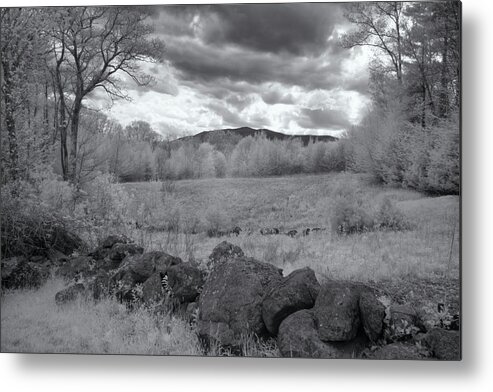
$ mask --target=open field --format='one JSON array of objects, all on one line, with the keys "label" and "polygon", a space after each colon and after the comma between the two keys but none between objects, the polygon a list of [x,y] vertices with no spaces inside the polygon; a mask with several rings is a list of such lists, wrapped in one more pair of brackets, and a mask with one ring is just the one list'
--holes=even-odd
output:
[{"label": "open field", "polygon": [[[459,310],[459,198],[455,196],[431,197],[412,191],[374,185],[360,175],[345,174],[269,178],[188,180],[176,182],[171,190],[163,193],[161,183],[137,183],[121,185],[131,196],[129,219],[139,219],[139,211],[150,210],[141,223],[156,222],[156,217],[165,219],[170,210],[178,220],[175,232],[159,231],[151,232],[143,228],[125,228],[126,234],[130,235],[147,250],[163,250],[189,261],[204,265],[213,248],[223,239],[239,245],[247,255],[280,267],[287,274],[295,269],[307,266],[312,268],[321,282],[330,278],[365,282],[386,292],[398,302],[419,305],[443,303],[451,310]],[[30,352],[69,352],[180,355],[204,355],[193,328],[175,316],[157,316],[143,308],[131,312],[113,299],[107,299],[95,304],[81,300],[60,308],[53,302],[54,295],[65,283],[59,279],[52,279],[38,290],[23,290],[8,292],[2,296],[1,310],[2,350]],[[365,208],[374,209],[385,198],[391,199],[411,224],[411,229],[402,231],[375,231],[349,235],[339,235],[330,228],[337,197],[349,193],[361,196]],[[244,354],[254,356],[278,356],[275,345],[245,339]],[[212,215],[219,215],[223,231],[239,225],[242,229],[240,235],[207,236],[206,229]],[[277,227],[282,232],[317,227],[327,230],[305,236],[299,234],[292,238],[286,235],[261,235],[259,229]],[[196,217],[197,234],[182,232],[191,216]],[[208,355],[225,354],[212,350]],[[158,210],[167,206],[173,207],[166,211]]]},{"label": "open field", "polygon": [[[147,249],[176,251],[183,259],[193,258],[198,261],[204,261],[215,246],[225,239],[240,246],[248,255],[281,267],[287,273],[299,267],[310,266],[321,277],[367,281],[404,278],[412,276],[421,278],[436,274],[445,274],[458,279],[459,255],[459,200],[458,196],[429,197],[414,191],[373,185],[363,176],[351,174],[330,174],[324,175],[240,179],[236,178],[178,181],[172,196],[183,215],[191,213],[199,218],[203,226],[209,211],[221,213],[225,231],[237,225],[243,230],[238,237],[228,235],[217,238],[209,238],[204,231],[194,235],[177,234],[172,244],[165,232],[150,233],[137,230],[133,233]],[[375,209],[384,198],[392,200],[397,208],[405,214],[413,228],[405,231],[377,231],[344,236],[334,233],[330,226],[337,197],[342,191],[360,195],[369,209]],[[139,183],[122,185],[132,196],[136,207],[160,193],[160,183]],[[305,236],[298,234],[294,239],[284,235],[265,236],[260,234],[260,228],[276,228],[283,232],[295,229],[300,233],[305,228],[319,227],[328,229]]]}]

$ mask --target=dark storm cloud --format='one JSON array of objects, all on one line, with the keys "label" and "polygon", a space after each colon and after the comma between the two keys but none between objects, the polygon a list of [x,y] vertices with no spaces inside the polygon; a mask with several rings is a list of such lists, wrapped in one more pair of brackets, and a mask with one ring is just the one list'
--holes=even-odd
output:
[{"label": "dark storm cloud", "polygon": [[202,16],[205,21],[203,32],[203,39],[210,44],[233,44],[258,51],[274,53],[288,52],[295,55],[302,55],[322,52],[326,45],[328,37],[332,34],[336,22],[340,20],[341,12],[339,5],[335,4],[259,4],[253,5],[242,4],[238,5],[216,5],[208,7],[207,12]]},{"label": "dark storm cloud", "polygon": [[301,110],[301,116],[298,120],[298,124],[303,128],[318,129],[339,129],[341,128],[346,129],[351,125],[347,117],[346,113],[339,110],[323,109],[305,109],[307,108]]},{"label": "dark storm cloud", "polygon": [[221,78],[252,83],[277,82],[292,86],[296,85],[310,89],[322,88],[329,89],[340,86],[341,80],[339,75],[342,58],[329,58],[329,63],[324,64],[321,58],[313,58],[303,57],[294,59],[286,54],[275,55],[230,47],[219,48],[205,45],[198,40],[182,39],[176,39],[168,42],[166,56],[177,69],[182,72],[182,79],[202,82]]}]

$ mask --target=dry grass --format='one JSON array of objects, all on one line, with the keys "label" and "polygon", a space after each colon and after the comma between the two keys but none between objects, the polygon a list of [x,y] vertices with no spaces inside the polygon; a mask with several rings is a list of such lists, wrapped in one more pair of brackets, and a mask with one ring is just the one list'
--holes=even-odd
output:
[{"label": "dry grass", "polygon": [[130,312],[122,305],[112,299],[106,299],[97,303],[81,299],[74,303],[60,307],[55,304],[54,297],[57,291],[64,287],[64,282],[58,279],[53,279],[37,291],[28,290],[5,293],[2,298],[1,307],[1,346],[2,352],[63,353],[174,355],[201,355],[201,349],[197,337],[189,326],[183,320],[170,316],[156,316],[146,309],[142,308]]}]

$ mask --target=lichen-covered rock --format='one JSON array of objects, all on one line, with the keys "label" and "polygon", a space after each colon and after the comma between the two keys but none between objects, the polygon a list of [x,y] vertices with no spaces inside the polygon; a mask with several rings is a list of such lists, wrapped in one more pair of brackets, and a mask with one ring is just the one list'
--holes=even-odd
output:
[{"label": "lichen-covered rock", "polygon": [[208,266],[212,269],[216,265],[223,262],[230,261],[243,257],[244,253],[242,249],[238,246],[232,244],[226,241],[223,241],[214,248],[209,258]]},{"label": "lichen-covered rock", "polygon": [[337,350],[321,341],[316,328],[316,324],[311,310],[300,310],[290,315],[282,321],[279,327],[277,341],[280,352],[283,357],[310,358],[337,358],[339,354]]},{"label": "lichen-covered rock", "polygon": [[215,341],[224,346],[237,347],[240,343],[242,336],[252,334],[259,336],[265,335],[266,331],[262,316],[262,301],[265,295],[273,286],[281,280],[282,274],[281,270],[269,264],[258,261],[252,258],[237,258],[234,263],[222,263],[220,268],[214,268],[206,281],[199,299],[199,316],[197,324],[197,331],[202,340],[209,343]]},{"label": "lichen-covered rock", "polygon": [[435,357],[440,360],[450,360],[457,361],[461,360],[461,347],[460,332],[441,329],[437,328],[429,331],[424,339],[430,350]]},{"label": "lichen-covered rock", "polygon": [[365,333],[372,342],[377,341],[381,336],[383,331],[385,314],[385,306],[380,302],[372,291],[367,290],[363,290],[360,295],[359,302],[360,314],[361,320]]},{"label": "lichen-covered rock", "polygon": [[313,309],[319,335],[322,341],[349,341],[356,337],[360,325],[359,308],[359,300],[361,287],[348,282],[331,281],[324,284],[321,288]]},{"label": "lichen-covered rock", "polygon": [[262,304],[262,316],[267,329],[271,334],[276,335],[280,324],[289,315],[299,310],[312,308],[320,290],[320,285],[312,269],[308,267],[294,271],[286,277],[267,294]]},{"label": "lichen-covered rock", "polygon": [[181,303],[188,303],[193,302],[196,300],[200,293],[204,284],[204,277],[202,271],[189,263],[179,263],[179,264],[169,267],[166,271],[168,287],[173,297]]},{"label": "lichen-covered rock", "polygon": [[56,293],[55,298],[56,303],[59,305],[65,304],[69,302],[75,301],[79,296],[84,295],[85,291],[85,287],[82,283],[77,283],[66,288]]}]

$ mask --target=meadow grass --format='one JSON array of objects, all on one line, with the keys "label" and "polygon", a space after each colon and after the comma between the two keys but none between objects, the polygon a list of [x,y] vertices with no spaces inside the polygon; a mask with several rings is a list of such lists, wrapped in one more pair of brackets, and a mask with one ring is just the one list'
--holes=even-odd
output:
[{"label": "meadow grass", "polygon": [[[227,217],[225,230],[236,225],[244,229],[239,236],[208,237],[205,232],[190,234],[162,232],[150,233],[137,229],[134,234],[146,249],[163,250],[176,254],[186,260],[192,259],[204,263],[212,250],[219,242],[226,240],[240,246],[247,255],[283,268],[286,274],[297,268],[308,266],[314,269],[319,278],[351,279],[361,281],[374,281],[403,278],[411,276],[420,278],[436,274],[445,274],[457,278],[459,270],[459,200],[458,196],[430,197],[414,191],[374,185],[363,176],[345,173],[340,174],[297,176],[270,178],[240,178],[188,180],[176,182],[174,198],[178,200],[184,211],[191,211],[201,218],[212,208],[222,211]],[[376,208],[384,198],[390,199],[405,216],[412,228],[404,231],[375,231],[350,235],[339,235],[331,230],[331,220],[335,206],[334,201],[342,189],[362,196],[369,208]],[[297,235],[294,239],[285,235],[263,236],[258,231],[264,227],[278,227],[283,233],[295,228],[299,233],[305,228],[321,227],[327,230],[305,236]],[[124,185],[134,198],[135,203],[145,202],[147,193],[159,193],[159,183]]]}]

